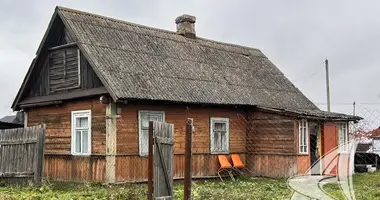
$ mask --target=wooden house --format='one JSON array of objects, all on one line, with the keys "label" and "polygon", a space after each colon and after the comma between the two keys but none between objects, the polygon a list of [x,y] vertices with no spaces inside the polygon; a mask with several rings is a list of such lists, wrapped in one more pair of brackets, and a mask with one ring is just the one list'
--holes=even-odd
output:
[{"label": "wooden house", "polygon": [[18,111],[16,115],[11,115],[5,116],[1,118],[0,119],[0,129],[6,129],[17,128],[24,127],[23,117],[23,113]]},{"label": "wooden house", "polygon": [[[183,15],[175,19],[177,31],[161,30],[89,13],[61,7],[57,7],[15,100],[11,107],[25,112],[27,126],[47,124],[44,173],[51,178],[62,180],[88,180],[104,182],[143,181],[147,179],[147,121],[156,120],[174,124],[175,138],[174,175],[177,179],[183,177],[184,155],[184,135],[186,118],[193,118],[195,129],[193,144],[193,177],[214,177],[218,169],[217,154],[240,154],[247,166],[258,176],[285,177],[300,173],[308,167],[315,157],[317,149],[323,153],[336,146],[339,141],[347,140],[347,122],[358,120],[357,117],[321,111],[293,85],[275,65],[258,49],[214,41],[198,37],[195,31],[195,16]],[[318,137],[318,142],[310,143],[310,137]],[[274,126],[282,126],[281,131],[275,131]]]}]

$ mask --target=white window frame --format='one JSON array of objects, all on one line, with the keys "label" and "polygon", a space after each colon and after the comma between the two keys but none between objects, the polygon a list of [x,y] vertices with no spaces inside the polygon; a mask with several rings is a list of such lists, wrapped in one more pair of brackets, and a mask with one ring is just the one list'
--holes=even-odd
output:
[{"label": "white window frame", "polygon": [[[299,124],[299,133],[298,135],[299,137],[298,142],[299,140],[298,148],[299,154],[301,154],[305,155],[309,154],[309,132],[308,121],[305,119],[301,119],[303,120],[299,120],[298,124]],[[306,138],[306,144],[303,144],[304,138]],[[305,150],[304,152],[302,147],[306,147],[306,152]],[[307,132],[302,132],[305,130]]]},{"label": "white window frame", "polygon": [[[230,139],[229,130],[229,118],[211,117],[210,120],[210,133],[209,131],[210,137],[210,153],[213,154],[229,154],[229,143]],[[213,124],[216,122],[222,122],[226,123],[226,133],[227,143],[226,141],[227,146],[225,151],[216,151],[214,145],[214,136],[213,132],[214,132],[213,128]]]},{"label": "white window frame", "polygon": [[[79,110],[77,111],[72,111],[71,114],[71,154],[74,155],[91,155],[91,137],[92,139],[91,128],[92,124],[91,121],[92,117],[91,110]],[[79,153],[75,151],[76,137],[75,138],[76,129],[75,125],[77,116],[78,117],[88,117],[88,148],[87,153],[83,153],[79,152]]]},{"label": "white window frame", "polygon": [[[348,150],[348,144],[349,140],[348,135],[348,123],[346,122],[339,122],[337,127],[338,129],[338,140],[339,152],[347,152]],[[343,139],[344,141],[341,140],[341,138],[342,130],[346,131],[342,134],[344,134]],[[343,141],[344,142],[346,143],[346,145],[342,146],[341,146]]]},{"label": "white window frame", "polygon": [[163,111],[144,110],[139,110],[138,113],[138,118],[139,136],[139,155],[142,156],[148,156],[148,151],[144,152],[143,152],[142,148],[143,144],[142,146],[143,140],[142,142],[143,137],[142,135],[143,133],[141,120],[141,116],[144,114],[151,114],[158,115],[162,115],[162,121],[164,124],[165,120],[165,112]]}]

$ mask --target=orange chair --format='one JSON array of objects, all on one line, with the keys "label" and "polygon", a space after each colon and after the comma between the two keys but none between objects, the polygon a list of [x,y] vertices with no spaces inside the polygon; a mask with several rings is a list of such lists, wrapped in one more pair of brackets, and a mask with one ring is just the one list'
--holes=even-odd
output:
[{"label": "orange chair", "polygon": [[246,167],[242,161],[239,155],[237,154],[232,154],[231,157],[233,165],[233,170],[234,170],[242,174],[243,174],[242,170],[244,169],[253,174],[252,171],[251,171],[247,168]]},{"label": "orange chair", "polygon": [[232,166],[226,155],[218,155],[218,159],[219,161],[220,167],[218,171],[218,175],[222,182],[223,182],[223,180],[220,174],[224,171],[228,173],[232,180],[235,180],[232,174],[233,167]]}]

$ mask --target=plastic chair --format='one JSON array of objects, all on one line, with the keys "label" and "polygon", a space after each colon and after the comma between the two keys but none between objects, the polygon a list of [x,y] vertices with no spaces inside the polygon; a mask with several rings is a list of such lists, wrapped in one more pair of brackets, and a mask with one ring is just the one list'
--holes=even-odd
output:
[{"label": "plastic chair", "polygon": [[232,174],[233,167],[232,166],[226,155],[218,155],[218,159],[219,161],[220,167],[218,171],[218,175],[222,182],[223,182],[223,180],[221,176],[221,172],[223,172],[224,171],[228,173],[232,180],[235,180]]},{"label": "plastic chair", "polygon": [[253,172],[247,168],[246,167],[242,161],[239,155],[237,154],[232,154],[231,157],[233,165],[233,170],[234,170],[240,173],[241,174],[243,174],[243,171],[242,170],[244,169],[251,173],[252,175],[253,173]]}]

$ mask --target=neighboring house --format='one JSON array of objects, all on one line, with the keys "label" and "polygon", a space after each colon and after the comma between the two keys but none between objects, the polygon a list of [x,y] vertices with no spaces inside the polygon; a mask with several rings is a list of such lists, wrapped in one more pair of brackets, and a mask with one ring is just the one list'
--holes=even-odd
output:
[{"label": "neighboring house", "polygon": [[372,143],[358,143],[356,150],[356,152],[364,153],[371,152],[372,152]]},{"label": "neighboring house", "polygon": [[372,152],[377,154],[380,155],[380,126],[379,128],[371,130],[370,132],[369,130],[369,134],[372,139]]},{"label": "neighboring house", "polygon": [[24,127],[23,114],[22,112],[17,112],[17,114],[15,115],[4,116],[3,118],[0,118],[0,129],[4,129],[17,128]]},{"label": "neighboring house", "polygon": [[[28,126],[44,123],[47,128],[44,172],[50,178],[68,180],[88,180],[110,182],[147,180],[147,121],[156,120],[174,124],[175,140],[174,175],[177,179],[183,176],[185,118],[194,118],[195,132],[194,136],[193,175],[197,177],[215,177],[218,167],[216,154],[240,154],[247,165],[257,176],[285,177],[301,173],[322,154],[348,139],[348,121],[359,121],[359,117],[321,111],[292,84],[284,75],[260,50],[201,38],[194,33],[195,17],[184,15],[177,18],[177,32],[157,29],[63,7],[57,7],[32,63],[12,106],[13,109],[26,112]],[[285,127],[283,131],[273,132],[272,128],[259,126],[263,119],[271,120],[272,126],[280,125]],[[220,128],[224,142],[216,141],[216,127]],[[247,120],[246,126],[237,125],[238,120]],[[317,142],[309,142],[309,137],[313,137]],[[278,166],[280,160],[287,164]]]}]

